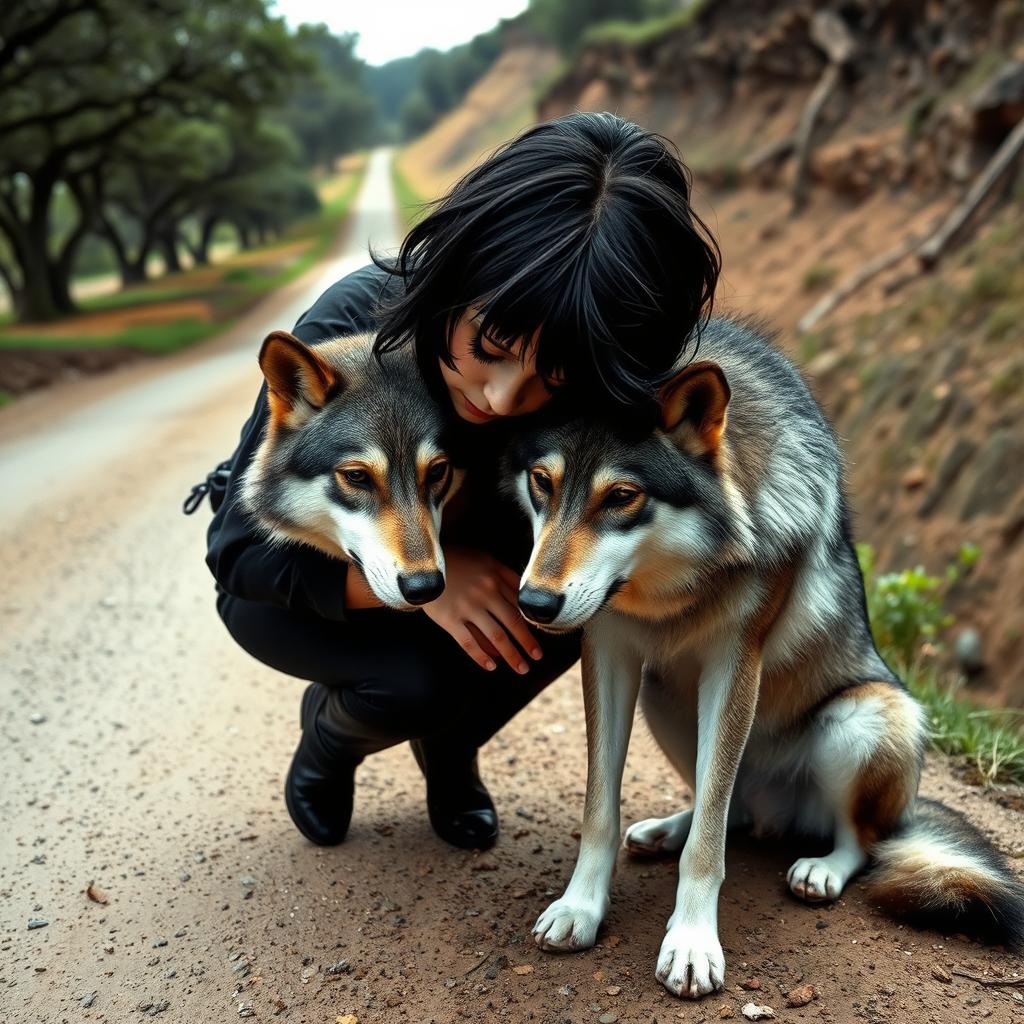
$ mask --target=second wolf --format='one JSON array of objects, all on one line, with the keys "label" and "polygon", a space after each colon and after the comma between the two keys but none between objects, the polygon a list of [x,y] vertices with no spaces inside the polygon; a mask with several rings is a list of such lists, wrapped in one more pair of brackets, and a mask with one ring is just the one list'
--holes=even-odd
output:
[{"label": "second wolf", "polygon": [[534,528],[535,548],[522,580],[519,603],[528,619],[555,631],[585,626],[583,669],[589,768],[580,856],[567,890],[538,918],[536,942],[550,951],[591,947],[607,908],[620,831],[619,808],[622,773],[638,692],[652,733],[694,794],[693,808],[629,827],[624,844],[634,854],[681,853],[677,899],[658,958],[657,978],[675,994],[697,997],[723,986],[725,965],[716,922],[727,826],[750,825],[760,834],[790,832],[832,840],[831,853],[797,858],[786,878],[793,894],[809,902],[837,899],[850,877],[872,860],[869,894],[892,907],[961,930],[972,924],[1014,944],[1024,939],[1024,893],[1000,856],[956,813],[916,798],[927,728],[920,707],[878,653],[872,639],[843,490],[842,464],[834,434],[799,374],[761,333],[744,324],[715,319],[702,333],[697,360],[682,368],[660,393],[656,424],[628,422],[620,416],[588,417],[526,435],[510,456],[509,474]]}]

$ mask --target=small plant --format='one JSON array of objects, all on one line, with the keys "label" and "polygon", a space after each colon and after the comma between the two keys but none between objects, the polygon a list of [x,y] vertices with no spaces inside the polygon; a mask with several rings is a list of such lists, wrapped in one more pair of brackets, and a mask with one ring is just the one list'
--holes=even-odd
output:
[{"label": "small plant", "polygon": [[951,566],[944,577],[931,576],[920,567],[884,574],[877,574],[873,549],[868,544],[858,544],[857,553],[865,583],[868,612],[875,641],[883,655],[890,658],[903,670],[915,663],[923,643],[934,643],[942,630],[952,625],[954,618],[942,607],[946,587],[960,575],[956,566]]},{"label": "small plant", "polygon": [[819,264],[810,268],[805,272],[802,282],[803,290],[808,292],[820,290],[832,284],[838,275],[838,268],[831,265]]}]

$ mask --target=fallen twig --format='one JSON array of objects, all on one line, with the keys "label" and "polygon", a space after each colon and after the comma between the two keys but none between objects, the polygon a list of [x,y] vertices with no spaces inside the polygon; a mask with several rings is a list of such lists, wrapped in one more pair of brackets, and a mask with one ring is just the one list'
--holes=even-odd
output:
[{"label": "fallen twig", "polygon": [[957,969],[953,969],[949,972],[954,975],[966,978],[984,986],[1024,987],[1024,977],[1011,979],[989,978],[977,975]]}]

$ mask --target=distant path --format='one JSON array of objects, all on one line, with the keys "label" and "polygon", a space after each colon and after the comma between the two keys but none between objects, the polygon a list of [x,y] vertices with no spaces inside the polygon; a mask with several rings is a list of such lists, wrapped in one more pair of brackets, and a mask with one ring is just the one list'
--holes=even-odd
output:
[{"label": "distant path", "polygon": [[101,477],[105,467],[148,443],[156,423],[164,427],[206,405],[216,404],[240,424],[247,415],[259,380],[256,357],[261,339],[273,328],[289,328],[327,286],[368,261],[367,241],[379,249],[393,249],[400,241],[400,228],[390,181],[390,150],[381,148],[372,153],[364,181],[343,234],[344,244],[325,261],[262,301],[222,335],[178,355],[141,363],[95,378],[58,386],[26,397],[0,411],[0,472],[5,496],[0,513],[0,525],[30,508],[42,497],[52,503],[59,488],[67,488],[80,479]]}]

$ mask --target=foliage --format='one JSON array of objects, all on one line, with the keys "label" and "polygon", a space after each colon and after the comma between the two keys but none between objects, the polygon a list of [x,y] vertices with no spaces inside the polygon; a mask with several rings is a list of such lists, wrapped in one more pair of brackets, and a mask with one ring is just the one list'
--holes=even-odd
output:
[{"label": "foliage", "polygon": [[911,693],[924,707],[932,746],[940,752],[962,758],[979,784],[1024,783],[1024,737],[1016,709],[984,709],[962,695],[960,680],[942,681],[935,668],[921,657],[927,645],[933,647],[954,619],[943,607],[948,588],[975,565],[981,553],[976,545],[964,543],[943,576],[929,576],[921,568],[886,574],[876,573],[873,549],[864,543],[856,549],[864,576],[867,604],[874,636],[880,652],[903,676]]},{"label": "foliage", "polygon": [[219,222],[230,219],[245,246],[316,206],[305,168],[332,162],[366,138],[373,107],[362,86],[363,63],[354,56],[354,36],[333,37],[324,26],[302,26],[294,34],[268,12],[265,0],[38,0],[33,3],[0,5],[0,137],[0,271],[20,320],[43,320],[74,311],[69,282],[84,241],[91,238],[87,266],[98,270],[112,253],[126,283],[144,278],[151,249],[161,249],[166,267],[177,270],[180,246],[187,245],[195,262],[204,262]]},{"label": "foliage", "polygon": [[834,266],[825,264],[818,264],[808,269],[803,277],[802,286],[804,291],[815,291],[829,286],[834,282],[838,274],[838,268]]},{"label": "foliage", "polygon": [[681,13],[670,0],[530,0],[528,15],[531,24],[565,53],[571,53],[578,49],[588,30],[600,23],[615,23],[617,27],[611,31],[621,36],[630,32],[629,25],[637,25],[657,19],[678,17]]},{"label": "foliage", "polygon": [[391,177],[396,199],[404,230],[408,231],[426,214],[429,204],[409,183],[400,168],[397,154],[393,159],[391,165]]},{"label": "foliage", "polygon": [[606,43],[615,43],[634,48],[647,46],[693,23],[700,11],[705,5],[704,0],[692,0],[685,7],[665,14],[645,17],[641,20],[615,20],[599,22],[586,29],[581,36],[580,44],[584,47]]}]

